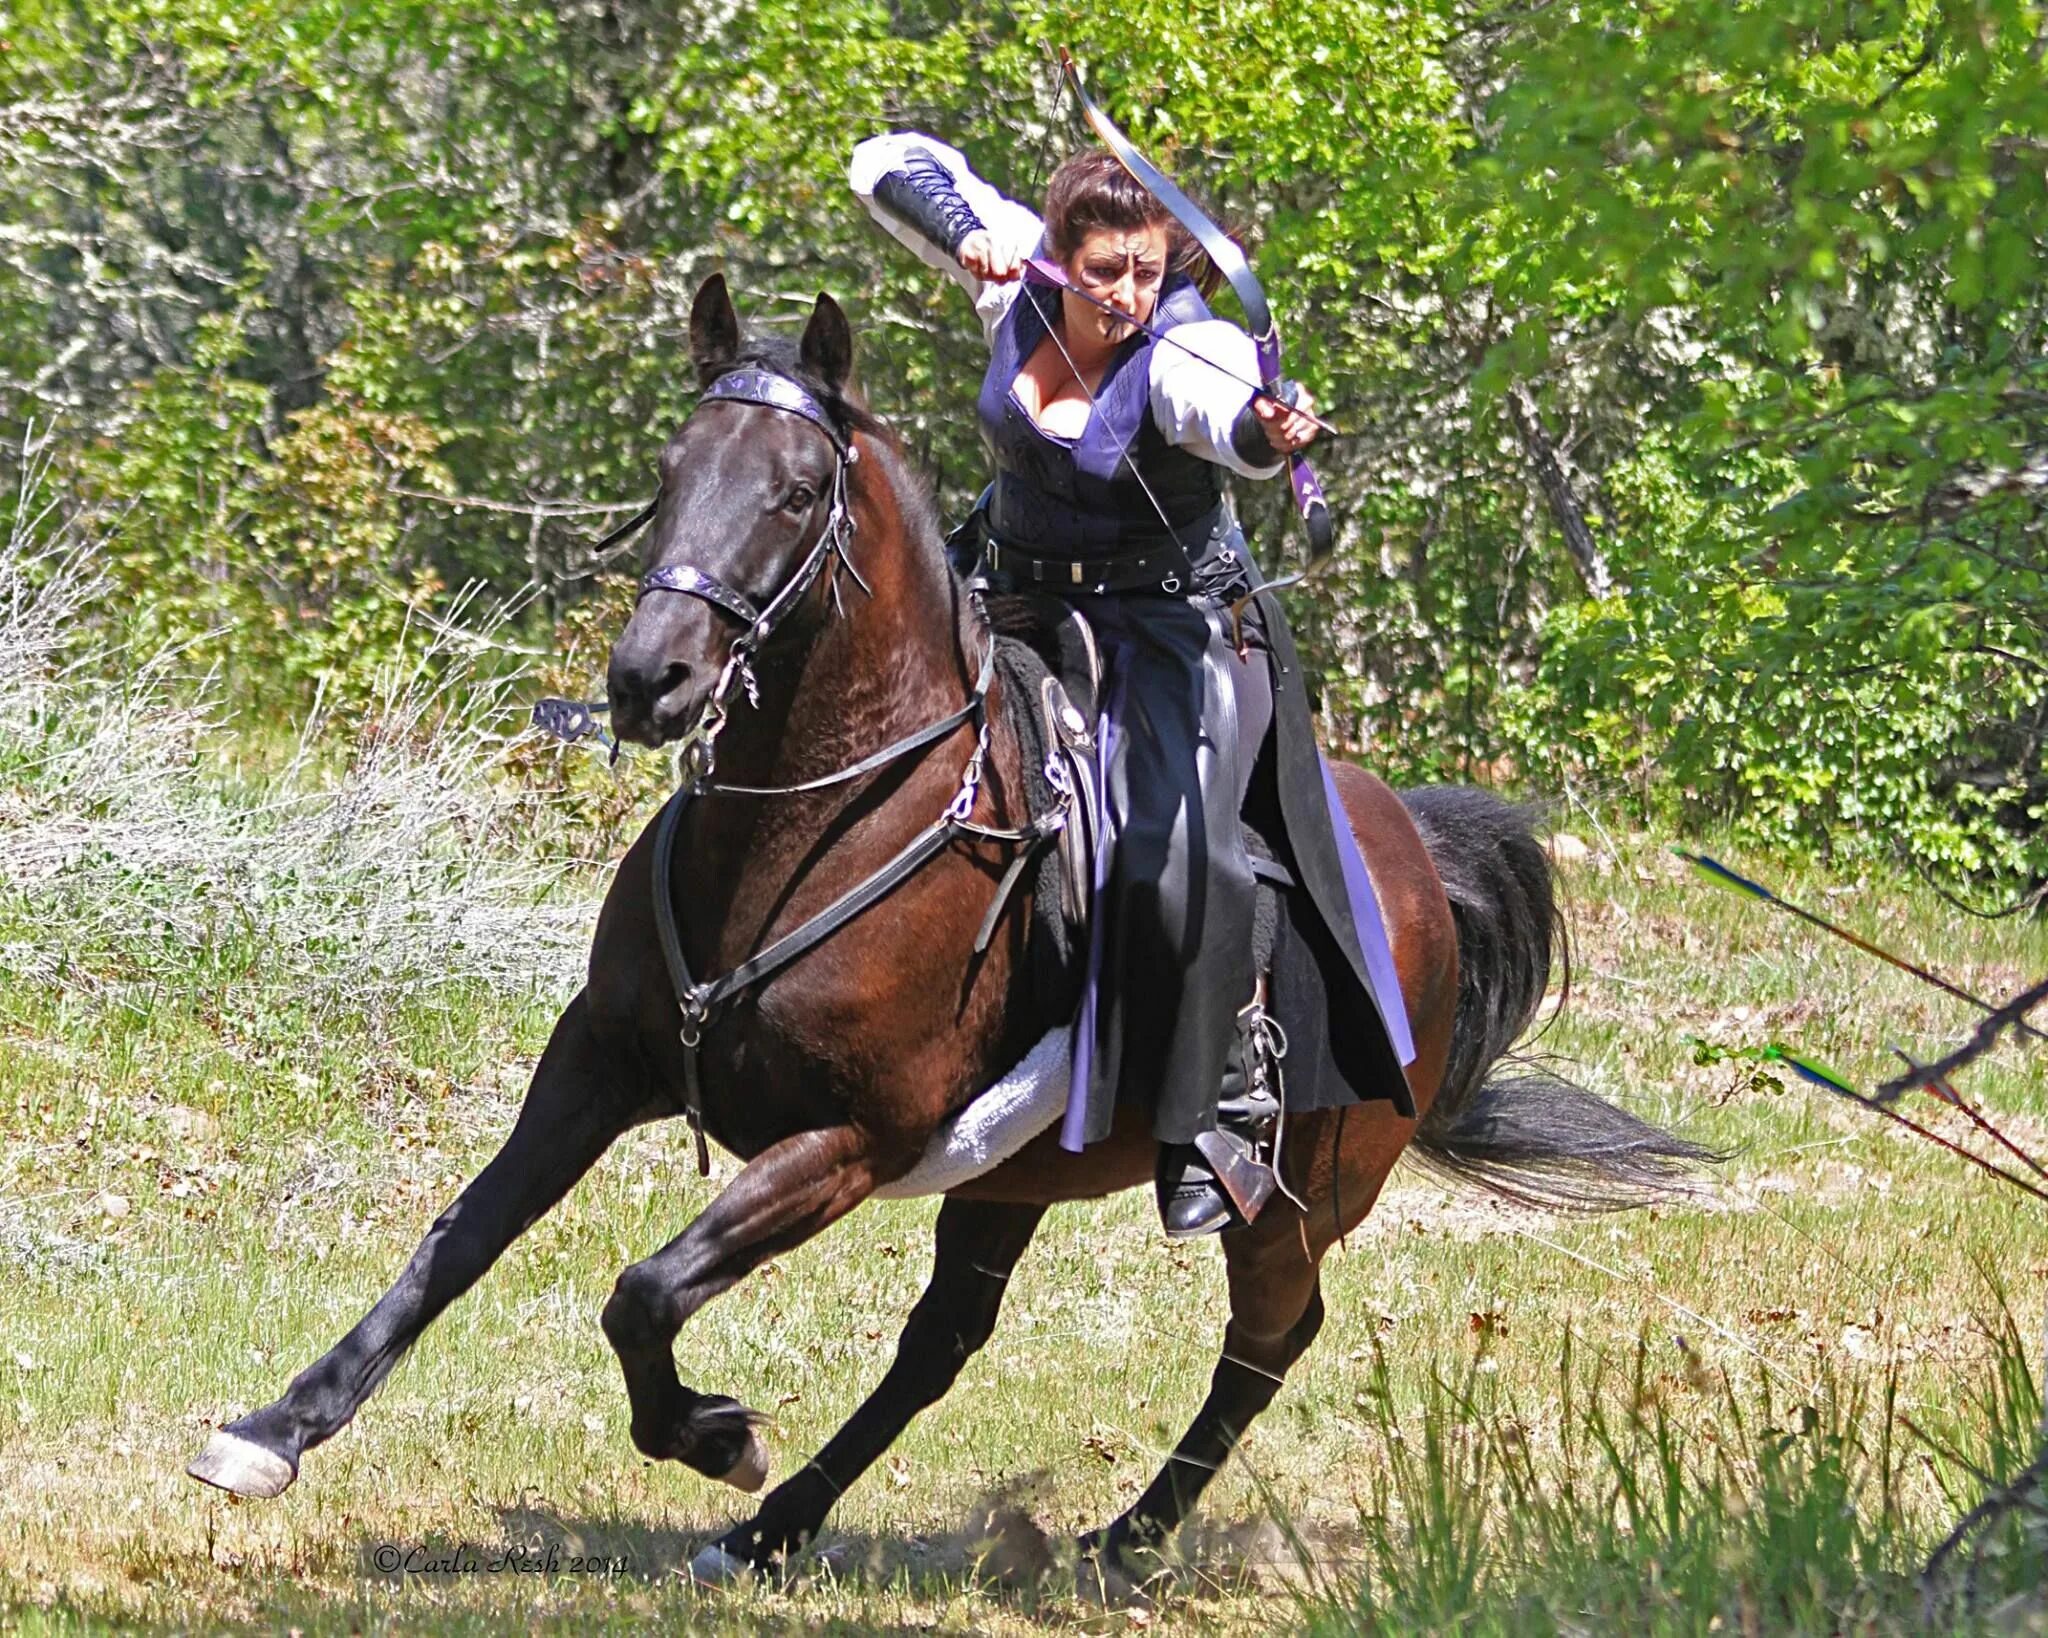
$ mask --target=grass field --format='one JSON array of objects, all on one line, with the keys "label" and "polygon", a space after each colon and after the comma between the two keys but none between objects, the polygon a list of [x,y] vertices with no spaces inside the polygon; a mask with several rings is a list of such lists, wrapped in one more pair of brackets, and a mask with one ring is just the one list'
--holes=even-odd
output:
[{"label": "grass field", "polygon": [[[1706,1631],[1918,1630],[1914,1568],[1963,1509],[2031,1453],[2044,1266],[2040,1207],[1743,1055],[1779,1039],[1874,1083],[1891,1040],[1933,1053],[1970,1020],[1910,980],[1689,877],[1660,844],[1575,816],[1588,853],[1563,867],[1578,953],[1570,1003],[1539,1044],[1595,1089],[1735,1154],[1700,1202],[1598,1220],[1559,1220],[1452,1193],[1407,1170],[1324,1276],[1331,1322],[1212,1494],[1156,1604],[1106,1609],[1080,1589],[1057,1544],[1131,1501],[1199,1401],[1223,1319],[1218,1248],[1165,1244],[1142,1196],[1056,1212],[1023,1264],[995,1342],[840,1509],[786,1584],[705,1594],[677,1575],[699,1541],[737,1516],[732,1492],[636,1455],[597,1313],[619,1269],[675,1234],[733,1168],[699,1182],[681,1128],[634,1133],[439,1324],[283,1499],[241,1505],[182,1476],[211,1427],[273,1397],[377,1297],[435,1214],[509,1129],[533,1058],[572,979],[601,869],[546,878],[477,863],[494,820],[379,754],[296,790],[227,796],[199,753],[125,771],[104,740],[91,776],[21,749],[54,729],[47,704],[3,699],[0,949],[0,1619],[39,1632],[137,1623],[317,1630],[674,1623],[710,1630],[1239,1630]],[[779,1472],[803,1460],[878,1378],[929,1264],[930,1203],[876,1204],[710,1307],[679,1340],[683,1378],[769,1410]],[[2048,969],[2048,932],[1968,919],[1923,892],[1743,861],[1782,887],[1994,995]],[[381,1574],[385,1544],[443,1557],[465,1544],[620,1559],[608,1573]],[[2016,1137],[2048,1149],[2042,1058],[2006,1047],[1965,1081]],[[2037,1616],[2039,1539],[2013,1528],[1996,1538],[1979,1601],[2003,1631]],[[372,840],[431,798],[408,850]],[[472,892],[490,916],[449,920]]]}]

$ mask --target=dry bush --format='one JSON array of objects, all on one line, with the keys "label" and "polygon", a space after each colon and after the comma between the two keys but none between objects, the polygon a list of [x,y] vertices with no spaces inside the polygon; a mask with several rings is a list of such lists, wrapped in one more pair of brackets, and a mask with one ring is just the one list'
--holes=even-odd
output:
[{"label": "dry bush", "polygon": [[224,711],[208,680],[185,677],[177,650],[135,655],[95,639],[91,615],[104,590],[86,540],[49,506],[35,507],[32,471],[0,558],[0,872],[14,901],[0,963],[89,988],[153,982],[224,970],[250,982],[369,1012],[411,995],[473,983],[564,992],[577,981],[593,910],[588,876],[572,880],[531,849],[517,787],[498,776],[508,746],[522,730],[526,676],[491,635],[508,614],[463,600],[446,620],[411,627],[397,657],[378,671],[367,711],[309,711],[282,771],[258,778],[236,775]]}]

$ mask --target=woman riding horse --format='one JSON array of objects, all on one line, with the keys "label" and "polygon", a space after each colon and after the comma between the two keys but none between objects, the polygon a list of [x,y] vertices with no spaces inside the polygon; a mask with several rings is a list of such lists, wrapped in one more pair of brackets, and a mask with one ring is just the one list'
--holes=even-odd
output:
[{"label": "woman riding horse", "polygon": [[[704,394],[664,447],[638,608],[610,654],[607,694],[621,741],[695,746],[698,771],[618,864],[594,933],[586,985],[564,1008],[501,1150],[433,1220],[404,1269],[362,1318],[273,1401],[214,1430],[189,1471],[243,1497],[276,1497],[297,1480],[304,1456],[340,1433],[421,1334],[632,1127],[686,1115],[743,1163],[681,1230],[622,1270],[600,1317],[625,1379],[634,1448],[752,1492],[771,1466],[758,1412],[681,1380],[675,1343],[692,1316],[763,1263],[811,1240],[913,1169],[943,1125],[1075,1011],[1076,977],[1026,891],[1003,900],[1003,865],[1033,832],[1029,699],[989,670],[989,625],[945,560],[926,493],[884,425],[848,394],[855,340],[837,303],[821,295],[800,341],[746,336],[717,274],[692,305],[689,354]],[[1522,1200],[1606,1207],[1652,1199],[1706,1153],[1552,1076],[1492,1072],[1544,1001],[1560,934],[1548,863],[1524,816],[1484,791],[1440,789],[1397,795],[1360,767],[1339,767],[1334,781],[1379,889],[1415,1042],[1412,1118],[1396,1112],[1373,1081],[1299,1113],[1318,1073],[1315,1045],[1341,1040],[1368,1008],[1342,1007],[1289,1054],[1284,1172],[1293,1202],[1222,1238],[1230,1311],[1207,1396],[1146,1490],[1080,1547],[1108,1575],[1131,1547],[1169,1538],[1323,1325],[1320,1262],[1367,1213],[1405,1150]],[[713,1581],[772,1565],[814,1537],[836,1501],[959,1376],[993,1332],[1012,1276],[1051,1204],[1143,1185],[1159,1147],[1135,1108],[1107,1139],[1074,1156],[1049,1132],[986,1174],[951,1189],[935,1220],[932,1273],[884,1377],[832,1438],[691,1562],[692,1575]],[[1285,920],[1273,968],[1274,1008],[1307,1010],[1315,981],[1287,965]],[[1324,914],[1303,919],[1314,968],[1340,966]],[[1289,815],[1292,867],[1312,883],[1314,831]],[[1283,626],[1274,625],[1272,666],[1293,670]],[[708,720],[717,732],[718,778],[702,762]],[[1142,600],[1145,615],[1187,607],[1169,593]],[[1289,790],[1283,709],[1278,789]]]},{"label": "woman riding horse", "polygon": [[[1257,571],[1224,493],[1224,474],[1270,479],[1317,432],[1311,404],[1257,392],[1255,343],[1241,328],[1211,316],[1196,276],[1211,265],[1166,208],[1108,152],[1085,152],[1059,167],[1048,186],[1045,219],[984,183],[956,150],[919,133],[893,133],[858,145],[849,180],[878,222],[972,298],[991,351],[976,407],[996,474],[954,558],[998,590],[1039,589],[1085,613],[1108,657],[1100,787],[1107,799],[1087,987],[1076,1027],[1064,1144],[1073,1150],[1108,1135],[1119,1096],[1153,1112],[1159,1205],[1168,1235],[1190,1237],[1249,1221],[1272,1191],[1280,1110],[1269,1053],[1291,1040],[1324,1042],[1332,1007],[1355,1014],[1345,990],[1362,989],[1381,1025],[1335,1075],[1290,1070],[1332,1089],[1320,1102],[1352,1101],[1363,1087],[1406,1100],[1402,1067],[1414,1058],[1404,1007],[1382,961],[1387,939],[1347,825],[1336,826],[1291,640],[1272,598],[1251,605],[1237,635],[1228,611],[1255,588]],[[1278,801],[1264,801],[1322,926],[1294,936],[1296,982],[1267,989],[1254,957],[1255,869],[1239,822],[1271,736]],[[1065,286],[1023,278],[1029,260],[1050,253]]]}]

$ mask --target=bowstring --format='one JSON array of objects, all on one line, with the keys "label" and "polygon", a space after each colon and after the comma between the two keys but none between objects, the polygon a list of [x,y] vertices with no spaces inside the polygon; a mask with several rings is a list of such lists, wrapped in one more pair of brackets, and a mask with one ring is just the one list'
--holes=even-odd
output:
[{"label": "bowstring", "polygon": [[1045,130],[1038,153],[1034,178],[1030,188],[1034,197],[1041,193],[1051,144],[1066,91],[1066,80],[1063,65],[1048,49],[1052,67],[1054,97],[1046,118]]}]

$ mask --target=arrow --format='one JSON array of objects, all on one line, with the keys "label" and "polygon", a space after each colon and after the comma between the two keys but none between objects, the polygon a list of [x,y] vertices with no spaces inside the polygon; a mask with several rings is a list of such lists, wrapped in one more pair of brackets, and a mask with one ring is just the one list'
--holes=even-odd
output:
[{"label": "arrow", "polygon": [[[1674,847],[1671,851],[1713,881],[1740,894],[1782,910],[1895,967],[1990,1016],[2005,1010],[1934,972],[1916,964],[1784,898],[1767,887],[1732,870],[1711,857]],[[2048,1042],[2048,1033],[2027,1023],[2021,1016],[2009,1019],[2015,1030],[2041,1042]]]},{"label": "arrow", "polygon": [[[1776,1043],[1764,1049],[1764,1057],[1784,1064],[1800,1078],[1868,1109],[1963,1159],[2016,1188],[2048,1204],[2048,1192],[1902,1114],[1889,1105],[1860,1092],[1843,1077],[1818,1062]],[[2042,1169],[2025,1155],[2020,1156],[2038,1172]]]}]

